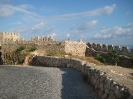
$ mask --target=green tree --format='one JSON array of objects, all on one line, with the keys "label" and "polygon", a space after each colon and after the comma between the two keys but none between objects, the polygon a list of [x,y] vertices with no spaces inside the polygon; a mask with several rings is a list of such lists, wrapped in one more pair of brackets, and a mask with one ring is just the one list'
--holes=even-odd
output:
[{"label": "green tree", "polygon": [[97,54],[96,59],[101,62],[104,63],[106,63],[106,59],[99,54]]},{"label": "green tree", "polygon": [[113,51],[108,53],[109,55],[109,59],[111,64],[116,65],[118,65],[116,64],[120,61],[119,58],[118,53],[116,51]]}]

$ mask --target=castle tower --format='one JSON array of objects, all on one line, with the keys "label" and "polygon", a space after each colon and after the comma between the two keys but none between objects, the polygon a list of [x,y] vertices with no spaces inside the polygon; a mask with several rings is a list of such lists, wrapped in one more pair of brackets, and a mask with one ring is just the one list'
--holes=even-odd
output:
[{"label": "castle tower", "polygon": [[15,41],[19,39],[19,33],[9,32],[0,32],[0,45],[1,45],[7,42],[7,39],[12,39],[12,41]]}]

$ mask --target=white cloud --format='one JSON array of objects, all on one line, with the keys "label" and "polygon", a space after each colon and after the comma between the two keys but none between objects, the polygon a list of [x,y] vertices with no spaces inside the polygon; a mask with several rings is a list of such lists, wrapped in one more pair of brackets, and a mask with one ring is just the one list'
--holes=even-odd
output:
[{"label": "white cloud", "polygon": [[45,24],[43,23],[45,22],[40,22],[40,23],[35,25],[32,29],[33,30],[38,30],[43,28]]},{"label": "white cloud", "polygon": [[52,32],[55,28],[55,26],[53,26],[53,27],[45,29],[44,32],[44,33],[48,33]]},{"label": "white cloud", "polygon": [[75,28],[77,26],[74,24],[72,25],[71,25],[69,29],[71,30]]},{"label": "white cloud", "polygon": [[49,35],[54,37],[58,34],[54,33],[51,33],[53,34]]},{"label": "white cloud", "polygon": [[103,10],[104,13],[105,11],[105,14],[110,15],[114,10],[116,6],[116,4],[111,5],[113,6],[105,6]]},{"label": "white cloud", "polygon": [[70,36],[69,32],[68,34],[66,34],[67,37],[71,37]]},{"label": "white cloud", "polygon": [[24,13],[24,14],[29,16],[33,18],[37,17],[39,17],[37,18],[42,17],[33,12],[27,11],[26,8],[32,8],[32,6],[27,4],[22,5],[18,6],[14,6],[6,4],[0,4],[0,17],[11,17],[15,12],[19,12]]},{"label": "white cloud", "polygon": [[128,16],[130,13],[128,10],[125,14],[125,16]]},{"label": "white cloud", "polygon": [[43,21],[43,22],[46,21],[52,22],[57,21],[66,20],[70,20],[79,18],[86,17],[98,16],[103,14],[110,15],[114,10],[116,6],[115,4],[114,4],[110,6],[106,6],[103,8],[99,8],[95,10],[85,12],[79,13],[64,14],[62,15],[56,15],[49,17],[49,16],[47,17],[41,16],[33,12],[31,12],[25,9],[30,8],[32,8],[32,6],[27,4],[22,5],[18,6],[14,6],[6,4],[0,4],[0,17],[8,17],[12,16],[15,12],[19,12],[24,13],[24,16],[21,17],[24,17],[25,20],[29,20],[28,19],[30,20]]},{"label": "white cloud", "polygon": [[93,20],[93,21],[82,24],[78,29],[79,30],[87,30],[91,28],[97,24],[98,22],[98,20]]},{"label": "white cloud", "polygon": [[100,32],[94,35],[94,38],[97,39],[110,39],[119,38],[117,39],[122,38],[133,38],[133,23],[130,23],[125,26],[123,27],[116,26],[112,28],[107,28],[100,30]]}]

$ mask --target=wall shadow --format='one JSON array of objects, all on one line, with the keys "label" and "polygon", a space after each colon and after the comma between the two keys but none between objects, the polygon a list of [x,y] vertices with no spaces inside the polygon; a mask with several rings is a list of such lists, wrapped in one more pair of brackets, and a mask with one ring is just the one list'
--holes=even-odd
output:
[{"label": "wall shadow", "polygon": [[1,55],[2,57],[2,52],[0,52],[0,65],[3,65],[3,61]]},{"label": "wall shadow", "polygon": [[61,71],[63,71],[62,78],[62,82],[61,97],[63,99],[99,99],[97,94],[95,92],[91,86],[84,82],[83,81],[81,74],[81,73],[76,70],[75,70],[71,68],[60,68]]}]

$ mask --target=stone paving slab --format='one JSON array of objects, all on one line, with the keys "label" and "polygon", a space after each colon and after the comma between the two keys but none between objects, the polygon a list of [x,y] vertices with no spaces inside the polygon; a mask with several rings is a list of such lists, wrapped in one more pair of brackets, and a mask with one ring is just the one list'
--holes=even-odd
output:
[{"label": "stone paving slab", "polygon": [[73,69],[67,68],[58,68],[40,67],[22,66],[0,66],[0,99],[99,99],[97,95],[93,89],[92,88],[92,87],[82,81],[82,77],[81,77],[79,72]]}]

